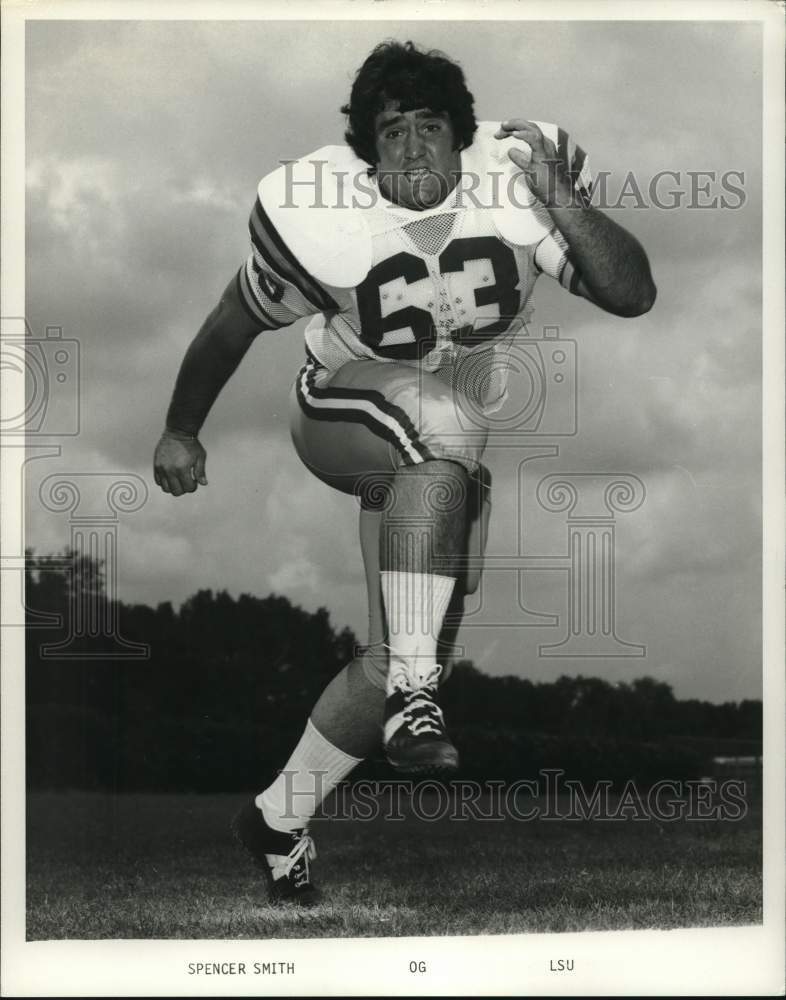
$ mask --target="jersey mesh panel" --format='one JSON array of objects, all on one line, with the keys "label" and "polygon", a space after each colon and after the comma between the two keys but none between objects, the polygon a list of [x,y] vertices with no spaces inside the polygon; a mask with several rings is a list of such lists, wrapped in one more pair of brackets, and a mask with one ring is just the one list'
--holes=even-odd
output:
[{"label": "jersey mesh panel", "polygon": [[421,253],[433,255],[439,254],[452,234],[456,218],[456,213],[435,215],[404,225],[403,230],[407,237]]}]

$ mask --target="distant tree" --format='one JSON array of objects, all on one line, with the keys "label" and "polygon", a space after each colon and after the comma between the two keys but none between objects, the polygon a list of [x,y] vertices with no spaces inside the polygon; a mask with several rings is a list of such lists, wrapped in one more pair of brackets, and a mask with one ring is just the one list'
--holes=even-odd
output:
[{"label": "distant tree", "polygon": [[[26,601],[31,613],[27,637],[27,775],[31,786],[136,789],[229,790],[255,787],[282,763],[321,690],[352,656],[357,641],[350,629],[335,630],[326,607],[309,613],[281,595],[232,597],[227,591],[199,590],[177,610],[171,605],[118,604],[120,632],[128,640],[150,644],[150,660],[66,661],[42,657],[41,646],[64,638],[70,601],[103,598],[105,591],[102,564],[69,551],[57,556],[39,556],[30,551],[27,560]],[[649,780],[703,773],[701,760],[723,741],[746,741],[755,748],[761,741],[761,701],[715,705],[695,699],[677,701],[669,685],[648,677],[615,684],[593,677],[563,675],[548,683],[511,676],[491,677],[463,659],[442,691],[446,714],[469,773],[480,779],[536,776],[540,767],[562,767],[579,779]],[[60,615],[61,628],[39,628],[36,612]]]}]

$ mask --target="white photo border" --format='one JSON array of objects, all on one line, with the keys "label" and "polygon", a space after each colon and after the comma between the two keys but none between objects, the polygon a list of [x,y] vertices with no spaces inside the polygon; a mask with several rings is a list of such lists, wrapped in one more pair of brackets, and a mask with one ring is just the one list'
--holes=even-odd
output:
[{"label": "white photo border", "polygon": [[[22,629],[4,629],[2,648],[2,989],[5,996],[259,996],[266,988],[276,995],[414,995],[451,994],[632,995],[636,994],[763,995],[782,992],[784,984],[784,617],[782,584],[784,576],[784,233],[783,158],[784,29],[782,4],[752,2],[526,3],[495,3],[493,7],[454,0],[426,0],[422,2],[233,3],[173,2],[11,2],[3,3],[2,72],[3,81],[2,314],[25,315],[24,188],[24,89],[25,25],[31,20],[119,19],[194,20],[205,19],[334,20],[451,19],[484,20],[758,20],[764,29],[764,301],[765,333],[763,432],[764,452],[764,799],[764,921],[761,927],[449,938],[244,941],[25,941],[24,635]],[[189,961],[295,961],[302,972],[292,978],[214,977],[197,981],[187,973]],[[18,506],[23,486],[5,448],[2,475],[2,550],[14,551],[24,525]],[[548,974],[549,957],[573,956],[580,971],[569,981]],[[4,407],[17,405],[25,383],[3,372]],[[3,574],[3,615],[20,597]],[[426,960],[431,973],[415,978],[408,970],[411,960]]]}]

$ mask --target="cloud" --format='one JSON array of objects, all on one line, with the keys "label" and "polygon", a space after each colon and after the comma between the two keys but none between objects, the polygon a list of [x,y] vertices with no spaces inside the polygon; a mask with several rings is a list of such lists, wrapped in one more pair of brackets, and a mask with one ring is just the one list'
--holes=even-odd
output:
[{"label": "cloud", "polygon": [[649,478],[647,485],[647,500],[639,515],[621,529],[634,556],[631,562],[631,574],[637,578],[649,580],[686,574],[695,576],[735,574],[745,571],[760,572],[761,560],[760,508],[755,496],[743,486],[737,490],[698,485],[686,470],[675,466],[672,472]]},{"label": "cloud", "polygon": [[326,589],[326,585],[321,568],[317,566],[306,558],[302,557],[290,557],[278,570],[269,575],[270,584],[274,592],[291,593],[297,591],[307,591],[311,594],[315,594]]},{"label": "cloud", "polygon": [[[183,351],[248,251],[247,219],[259,179],[283,158],[341,141],[339,106],[347,97],[354,70],[375,43],[388,35],[443,49],[461,61],[483,119],[521,115],[563,123],[589,152],[595,169],[647,179],[660,169],[745,169],[747,204],[738,211],[630,209],[613,213],[647,248],[660,289],[655,310],[634,321],[607,316],[542,278],[535,292],[533,331],[552,323],[578,346],[579,434],[559,441],[560,457],[527,466],[533,478],[556,470],[633,472],[645,482],[648,499],[637,513],[617,520],[626,633],[654,652],[645,667],[676,681],[683,691],[723,694],[757,687],[755,606],[733,616],[734,601],[758,587],[761,344],[760,165],[758,39],[749,24],[479,22],[36,22],[27,24],[27,300],[33,328],[57,324],[81,345],[83,424],[81,436],[64,442],[62,459],[39,463],[33,479],[57,468],[129,470],[151,479],[151,458]],[[133,601],[182,600],[201,586],[259,593],[278,588],[306,607],[330,606],[334,619],[364,629],[365,599],[355,501],[323,486],[301,465],[288,439],[289,388],[303,357],[302,324],[258,340],[212,410],[204,431],[210,487],[178,502],[153,490],[146,506],[119,524],[120,592]],[[515,669],[548,678],[555,665],[538,660],[535,645],[552,637],[541,629],[511,629],[490,633],[466,631],[468,646],[489,670]],[[486,455],[496,477],[492,544],[501,552],[516,538],[518,451],[491,447]],[[36,508],[33,489],[28,524],[30,539],[41,551],[68,538],[68,521]],[[564,544],[565,519],[527,521],[527,552]],[[561,577],[531,595],[544,611],[562,599]],[[607,677],[627,677],[637,664],[591,663]],[[498,609],[511,608],[505,582],[491,578]],[[504,72],[488,73],[489,53]],[[695,648],[715,672],[694,661]],[[297,30],[298,60],[289,54]]]}]

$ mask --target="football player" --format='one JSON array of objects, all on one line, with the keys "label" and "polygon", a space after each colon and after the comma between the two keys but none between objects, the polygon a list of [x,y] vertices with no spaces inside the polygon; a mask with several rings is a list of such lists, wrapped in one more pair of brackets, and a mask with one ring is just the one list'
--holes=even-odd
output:
[{"label": "football player", "polygon": [[307,825],[323,798],[382,742],[388,760],[397,771],[450,773],[459,763],[438,702],[438,641],[448,607],[460,610],[463,597],[477,586],[490,508],[490,478],[481,461],[489,427],[485,418],[505,400],[505,358],[528,313],[528,301],[539,274],[548,274],[568,290],[619,316],[638,316],[651,308],[656,294],[645,252],[632,236],[590,205],[591,183],[586,153],[560,127],[522,117],[476,123],[472,99],[459,66],[441,54],[390,41],[375,48],[358,71],[344,113],[348,116],[347,145],[326,147],[263,178],[250,219],[251,251],[185,354],[155,457],[155,480],[164,491],[178,497],[205,485],[205,451],[197,436],[214,400],[256,337],[307,316],[306,359],[293,385],[291,427],[295,448],[306,466],[326,484],[361,499],[360,538],[368,585],[369,645],[326,687],[283,771],[234,818],[235,833],[265,872],[273,899],[314,900],[309,864],[315,853]]}]

